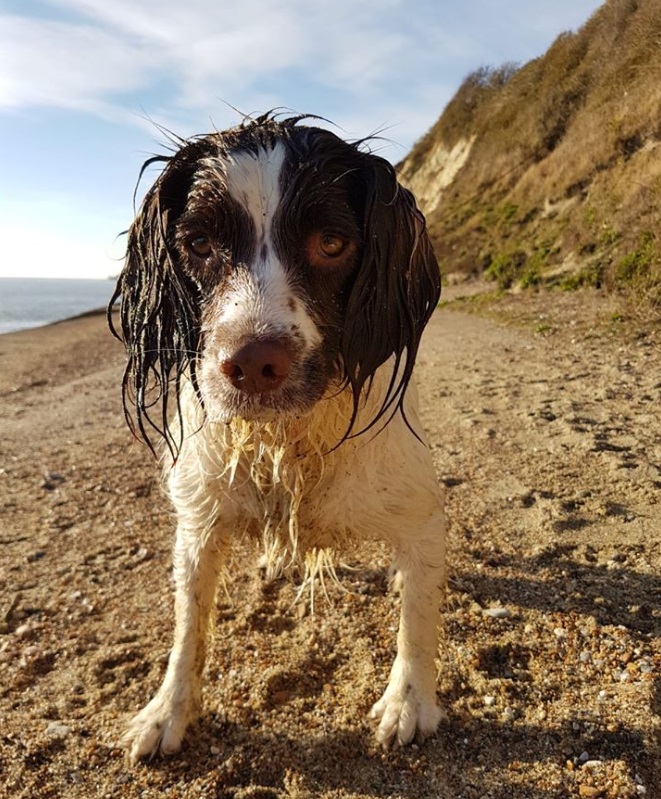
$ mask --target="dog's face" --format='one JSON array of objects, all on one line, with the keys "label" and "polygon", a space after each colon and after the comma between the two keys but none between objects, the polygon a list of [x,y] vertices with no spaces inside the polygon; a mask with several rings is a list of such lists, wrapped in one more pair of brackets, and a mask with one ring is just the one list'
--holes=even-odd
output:
[{"label": "dog's face", "polygon": [[[123,389],[133,393],[138,430],[149,440],[145,419],[168,440],[167,402],[172,381],[177,393],[182,379],[190,379],[211,421],[227,421],[237,416],[253,420],[306,412],[323,396],[348,385],[354,396],[354,419],[347,419],[347,431],[352,427],[361,394],[377,368],[394,355],[400,372],[383,404],[382,413],[399,406],[412,369],[422,329],[438,300],[441,281],[421,216],[410,194],[399,185],[388,162],[343,141],[329,131],[265,117],[235,129],[187,141],[170,159],[148,195],[129,233],[127,261],[116,290],[122,297],[122,333],[130,355]],[[161,424],[151,418],[150,379],[161,402]]]},{"label": "dog's face", "polygon": [[339,358],[341,333],[347,312],[348,289],[362,256],[361,197],[353,172],[356,165],[352,150],[339,141],[319,172],[319,161],[280,138],[254,143],[254,148],[239,144],[204,158],[193,174],[185,209],[174,225],[177,256],[183,268],[200,287],[199,386],[208,418],[225,422],[235,416],[258,419],[284,413],[302,414],[324,395],[331,383],[341,381]]}]

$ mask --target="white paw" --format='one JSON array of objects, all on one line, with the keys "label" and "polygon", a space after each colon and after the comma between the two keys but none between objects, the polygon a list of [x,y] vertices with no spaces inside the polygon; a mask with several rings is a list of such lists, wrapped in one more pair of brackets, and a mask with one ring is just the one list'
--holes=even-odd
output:
[{"label": "white paw", "polygon": [[419,692],[409,683],[396,688],[389,686],[382,697],[371,709],[369,718],[377,724],[376,739],[385,749],[395,742],[401,746],[410,742],[416,734],[422,739],[435,732],[444,713],[437,703],[434,692]]},{"label": "white paw", "polygon": [[128,750],[130,761],[135,764],[139,759],[147,756],[152,757],[159,751],[167,756],[179,751],[186,728],[198,715],[197,709],[189,697],[174,698],[169,692],[160,692],[134,717],[122,739],[122,743]]}]

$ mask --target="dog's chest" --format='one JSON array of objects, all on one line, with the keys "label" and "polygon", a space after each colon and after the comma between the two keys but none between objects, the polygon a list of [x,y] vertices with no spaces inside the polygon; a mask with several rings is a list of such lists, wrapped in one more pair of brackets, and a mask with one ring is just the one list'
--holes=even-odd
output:
[{"label": "dog's chest", "polygon": [[342,468],[343,460],[332,453],[315,452],[301,444],[294,444],[284,449],[260,448],[257,452],[245,454],[237,465],[236,475],[230,488],[242,514],[253,530],[263,533],[270,531],[281,537],[294,538],[303,549],[332,546],[338,537],[344,537],[351,524],[353,500],[351,488],[352,478],[347,468]]}]

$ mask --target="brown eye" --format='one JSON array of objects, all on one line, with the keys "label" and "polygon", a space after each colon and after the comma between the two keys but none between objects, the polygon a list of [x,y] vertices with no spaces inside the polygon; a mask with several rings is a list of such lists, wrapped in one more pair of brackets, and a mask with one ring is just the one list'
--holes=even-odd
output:
[{"label": "brown eye", "polygon": [[206,258],[212,253],[212,246],[210,240],[205,236],[197,236],[190,240],[188,246],[193,254],[200,258]]},{"label": "brown eye", "polygon": [[353,263],[357,248],[357,242],[353,238],[333,232],[324,232],[320,229],[310,233],[305,242],[305,249],[308,261],[311,266],[320,269],[340,269],[349,268]]},{"label": "brown eye", "polygon": [[322,255],[331,258],[339,257],[346,249],[348,242],[339,236],[332,234],[323,234],[319,240],[319,250]]}]

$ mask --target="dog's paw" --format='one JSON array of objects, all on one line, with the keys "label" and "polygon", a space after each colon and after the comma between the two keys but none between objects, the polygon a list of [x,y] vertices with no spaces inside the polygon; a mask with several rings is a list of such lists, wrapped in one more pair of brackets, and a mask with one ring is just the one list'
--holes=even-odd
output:
[{"label": "dog's paw", "polygon": [[389,686],[380,700],[374,704],[369,715],[370,720],[377,725],[376,740],[386,749],[394,742],[401,746],[410,742],[416,734],[422,739],[434,733],[444,713],[436,702],[435,693],[426,696],[419,692],[411,685],[407,684],[393,689]]},{"label": "dog's paw", "polygon": [[166,755],[174,754],[180,749],[184,734],[188,726],[199,714],[192,700],[179,698],[175,700],[171,695],[158,693],[133,719],[122,739],[123,745],[127,748],[130,761],[135,764],[140,758],[153,756],[159,752]]}]

